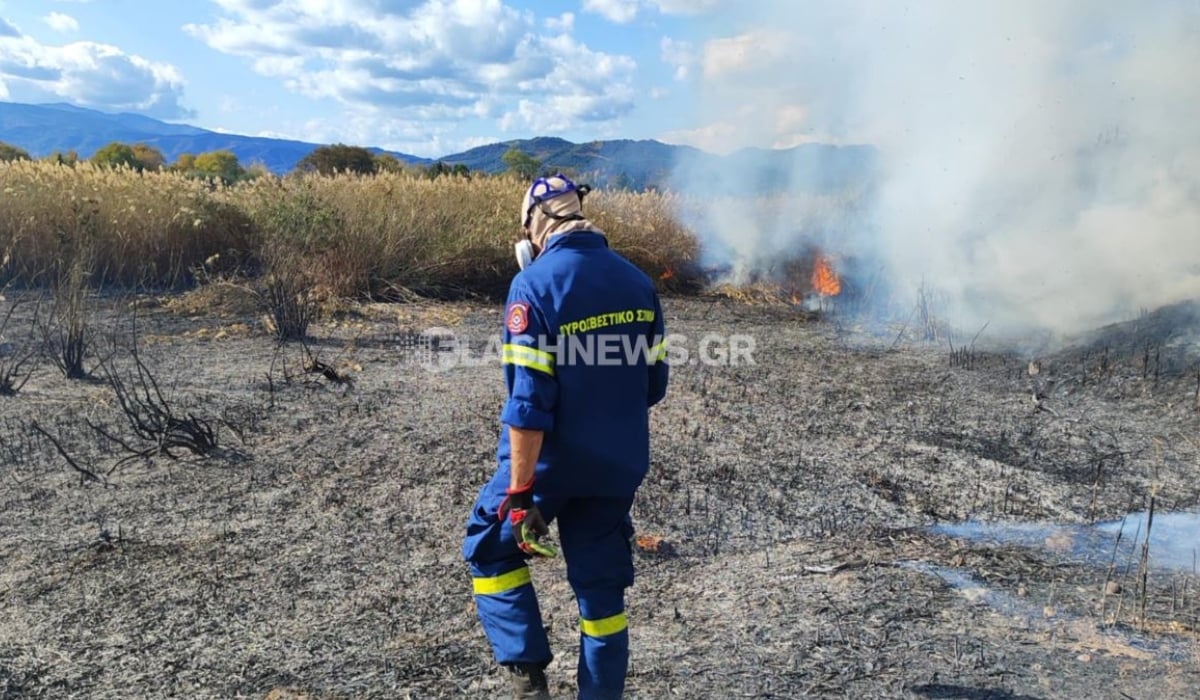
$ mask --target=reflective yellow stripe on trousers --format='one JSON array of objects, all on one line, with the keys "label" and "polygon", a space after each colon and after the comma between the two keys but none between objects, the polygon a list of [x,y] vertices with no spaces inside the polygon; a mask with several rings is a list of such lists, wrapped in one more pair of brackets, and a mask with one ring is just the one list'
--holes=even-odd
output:
[{"label": "reflective yellow stripe on trousers", "polygon": [[612,635],[625,630],[628,626],[626,613],[623,610],[621,613],[605,618],[597,620],[587,620],[580,617],[580,628],[583,634],[592,637],[602,637]]},{"label": "reflective yellow stripe on trousers", "polygon": [[479,595],[493,595],[503,593],[531,582],[531,573],[529,567],[524,567],[493,577],[473,578],[474,594]]}]

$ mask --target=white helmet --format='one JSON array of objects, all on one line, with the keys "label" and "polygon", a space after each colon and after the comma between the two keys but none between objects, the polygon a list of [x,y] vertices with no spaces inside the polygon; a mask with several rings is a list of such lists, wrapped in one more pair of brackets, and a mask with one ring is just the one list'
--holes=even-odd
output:
[{"label": "white helmet", "polygon": [[515,250],[519,268],[524,269],[537,256],[529,229],[532,223],[534,209],[548,201],[574,192],[578,198],[578,207],[574,207],[561,215],[544,209],[543,214],[555,220],[583,220],[582,205],[584,197],[592,188],[587,185],[578,185],[560,173],[550,177],[537,178],[526,191],[521,206],[521,223],[526,232],[526,238],[516,244]]},{"label": "white helmet", "polygon": [[521,209],[522,226],[528,228],[531,223],[533,210],[537,206],[546,201],[573,192],[577,193],[581,205],[584,197],[592,189],[587,185],[578,185],[560,173],[550,177],[537,178],[525,192]]}]

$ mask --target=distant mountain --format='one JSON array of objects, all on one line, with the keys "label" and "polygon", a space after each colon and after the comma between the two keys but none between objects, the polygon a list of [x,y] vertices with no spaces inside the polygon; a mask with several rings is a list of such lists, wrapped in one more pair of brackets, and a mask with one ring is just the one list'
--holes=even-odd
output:
[{"label": "distant mountain", "polygon": [[[25,149],[35,158],[45,157],[56,151],[76,151],[81,158],[88,158],[97,150],[110,142],[146,143],[160,150],[169,163],[184,153],[199,153],[227,149],[235,153],[243,164],[261,163],[273,172],[282,173],[292,170],[298,161],[321,144],[220,133],[187,125],[167,123],[137,114],[112,114],[65,104],[32,105],[0,102],[0,141]],[[429,160],[406,154],[391,152],[400,161],[415,164],[428,164]]]},{"label": "distant mountain", "polygon": [[[401,161],[412,165],[429,165],[439,161],[451,166],[461,164],[476,172],[499,173],[507,169],[502,156],[515,147],[541,162],[544,170],[571,173],[596,186],[615,186],[639,190],[651,187],[703,193],[738,194],[786,190],[801,191],[827,191],[869,181],[875,170],[876,152],[873,147],[808,144],[785,150],[748,149],[729,155],[716,155],[692,147],[672,145],[652,140],[603,140],[577,144],[560,138],[541,137],[490,144],[433,160],[389,151]],[[244,164],[261,163],[276,174],[292,170],[297,162],[321,144],[220,133],[188,125],[168,123],[140,115],[107,113],[66,104],[32,105],[0,102],[0,141],[23,148],[36,158],[73,150],[85,159],[109,142],[146,143],[159,149],[170,163],[183,154],[228,149]]]},{"label": "distant mountain", "polygon": [[828,191],[867,181],[874,173],[877,153],[873,147],[808,144],[785,150],[748,149],[724,157],[687,146],[671,145],[652,140],[626,140],[596,141],[580,144],[557,138],[541,137],[486,145],[437,159],[450,165],[463,164],[473,170],[501,172],[507,169],[501,158],[510,149],[520,150],[541,162],[544,170],[571,173],[588,178],[593,184],[625,186],[634,189],[653,187],[701,192],[748,193],[786,189]]},{"label": "distant mountain", "polygon": [[489,172],[502,172],[507,168],[502,159],[503,155],[512,148],[528,154],[542,163],[543,169],[590,176],[594,184],[607,185],[620,185],[636,189],[652,186],[666,186],[674,167],[682,156],[689,154],[700,155],[700,151],[690,147],[669,145],[653,140],[634,141],[628,140],[596,141],[578,144],[558,138],[541,137],[532,139],[511,141],[486,145],[437,159],[450,165],[463,164],[471,169]]}]

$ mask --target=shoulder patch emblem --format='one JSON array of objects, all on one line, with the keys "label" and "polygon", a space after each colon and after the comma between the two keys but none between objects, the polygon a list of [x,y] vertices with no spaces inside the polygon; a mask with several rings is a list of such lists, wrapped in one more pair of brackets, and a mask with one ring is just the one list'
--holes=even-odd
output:
[{"label": "shoulder patch emblem", "polygon": [[530,305],[526,302],[513,302],[508,307],[506,318],[506,327],[511,333],[518,334],[523,332],[528,328],[529,322],[529,313]]}]

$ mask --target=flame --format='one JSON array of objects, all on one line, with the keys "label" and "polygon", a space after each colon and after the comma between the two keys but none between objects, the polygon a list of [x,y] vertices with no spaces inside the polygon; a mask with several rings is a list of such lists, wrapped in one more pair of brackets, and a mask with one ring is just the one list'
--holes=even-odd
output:
[{"label": "flame", "polygon": [[659,276],[659,280],[669,280],[675,276],[674,270],[669,267]]},{"label": "flame", "polygon": [[822,296],[838,296],[841,292],[841,280],[828,261],[824,256],[818,255],[815,261],[811,279],[812,289]]}]

